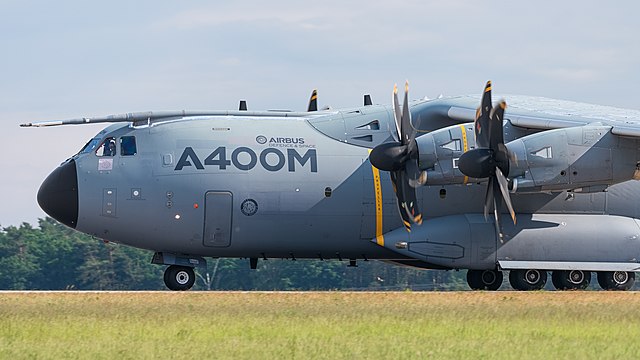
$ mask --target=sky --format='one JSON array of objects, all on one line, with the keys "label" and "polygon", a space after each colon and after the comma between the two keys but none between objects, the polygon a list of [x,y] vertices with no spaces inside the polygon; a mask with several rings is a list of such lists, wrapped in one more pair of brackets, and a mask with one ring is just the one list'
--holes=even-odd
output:
[{"label": "sky", "polygon": [[371,93],[374,103],[389,103],[394,83],[410,82],[410,98],[480,93],[486,80],[492,80],[495,93],[535,95],[639,110],[640,50],[637,39],[640,29],[638,2],[566,1],[538,1],[534,2],[397,0],[384,2],[366,1],[146,1],[54,1],[0,0],[0,227],[33,223],[45,215],[38,207],[35,196],[42,181],[61,162],[78,151],[104,124],[43,128],[19,128],[19,123],[152,110],[237,109],[238,99],[246,99],[251,110],[281,109],[304,110],[312,89],[319,90],[319,106],[346,107],[361,105],[363,93]]}]

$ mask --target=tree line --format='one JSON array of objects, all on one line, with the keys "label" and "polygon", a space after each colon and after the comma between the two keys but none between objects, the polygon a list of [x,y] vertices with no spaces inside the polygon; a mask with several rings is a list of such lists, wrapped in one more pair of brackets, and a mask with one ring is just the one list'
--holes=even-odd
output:
[{"label": "tree line", "polygon": [[[7,290],[164,290],[163,278],[164,267],[150,263],[152,252],[103,241],[75,231],[48,217],[38,221],[38,228],[24,222],[20,227],[11,226],[0,229],[0,289]],[[466,272],[419,270],[387,264],[379,261],[358,261],[358,267],[348,267],[349,261],[289,260],[260,260],[256,270],[250,270],[248,259],[208,259],[207,268],[196,268],[197,279],[193,290],[437,290],[449,290],[466,289]]]}]

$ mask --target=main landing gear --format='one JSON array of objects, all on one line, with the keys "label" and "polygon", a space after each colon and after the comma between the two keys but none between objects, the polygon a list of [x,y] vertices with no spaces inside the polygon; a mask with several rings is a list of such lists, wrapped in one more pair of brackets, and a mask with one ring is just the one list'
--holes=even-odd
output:
[{"label": "main landing gear", "polygon": [[467,275],[467,280],[469,287],[473,290],[489,290],[494,291],[499,289],[502,284],[503,280],[503,275],[501,271],[495,270],[468,270]]},{"label": "main landing gear", "polygon": [[530,291],[533,290],[541,290],[545,285],[547,281],[547,271],[535,269],[519,269],[517,270],[511,270],[509,274],[509,280],[512,287],[516,290]]},{"label": "main landing gear", "polygon": [[[509,281],[512,288],[516,290],[525,291],[541,290],[545,287],[548,276],[548,270],[530,269],[515,269],[509,271]],[[552,283],[557,290],[584,290],[589,286],[591,279],[591,272],[582,270],[553,270],[551,277]],[[503,281],[503,275],[502,271],[496,270],[468,270],[467,275],[467,283],[472,290],[487,290],[494,291],[499,289]],[[615,290],[622,291],[631,289],[635,281],[635,273],[622,271],[597,272],[597,280],[601,288],[605,290]]]},{"label": "main landing gear", "polygon": [[614,271],[616,272],[598,272],[597,277],[598,282],[601,287],[606,290],[628,290],[634,285],[635,279],[635,272]]},{"label": "main landing gear", "polygon": [[193,267],[174,265],[170,265],[172,266],[167,267],[164,273],[164,280],[165,284],[170,290],[179,291],[185,291],[191,289],[195,282],[195,273]]},{"label": "main landing gear", "polygon": [[584,290],[589,286],[591,278],[591,272],[587,271],[577,270],[557,270],[552,272],[552,282],[555,288],[559,290]]}]

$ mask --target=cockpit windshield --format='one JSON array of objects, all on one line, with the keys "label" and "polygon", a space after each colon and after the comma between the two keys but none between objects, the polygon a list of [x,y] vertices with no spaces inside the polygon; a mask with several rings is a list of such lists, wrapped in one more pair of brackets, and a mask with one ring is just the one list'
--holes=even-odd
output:
[{"label": "cockpit windshield", "polygon": [[99,157],[112,157],[116,155],[116,141],[114,137],[107,137],[98,148],[96,151],[96,155]]},{"label": "cockpit windshield", "polygon": [[[110,137],[104,138],[100,137],[96,137],[87,142],[81,150],[75,155],[94,153],[99,157],[111,157],[116,156],[116,137]],[[117,139],[120,145],[120,155],[125,156],[132,156],[137,154],[136,136],[123,136]]]},{"label": "cockpit windshield", "polygon": [[85,144],[85,145],[80,151],[78,154],[83,154],[92,152],[100,142],[101,139],[99,138],[94,138]]}]

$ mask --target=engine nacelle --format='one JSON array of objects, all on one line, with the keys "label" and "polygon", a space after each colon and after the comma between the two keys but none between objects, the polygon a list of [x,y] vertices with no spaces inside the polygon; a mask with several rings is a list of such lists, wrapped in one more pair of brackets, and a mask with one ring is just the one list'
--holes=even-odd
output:
[{"label": "engine nacelle", "polygon": [[[543,131],[518,138],[506,144],[511,156],[509,178],[511,182],[510,186],[513,192],[563,191],[570,190],[577,192],[597,192],[605,190],[608,186],[633,179],[640,180],[640,153],[638,140],[619,136],[612,134],[610,126],[594,125],[583,126]],[[472,122],[443,128],[423,135],[416,139],[419,155],[419,167],[427,172],[427,185],[461,184],[486,180],[466,177],[458,168],[458,159],[465,151],[475,148],[475,136]]]},{"label": "engine nacelle", "polygon": [[509,177],[513,192],[525,192],[573,190],[577,192],[588,192],[603,191],[607,186],[637,178],[638,166],[638,140],[612,135],[610,126],[589,125],[585,126],[550,130],[526,136],[510,142],[506,145],[511,155]]},{"label": "engine nacelle", "polygon": [[427,172],[427,185],[461,184],[471,181],[468,177],[463,174],[458,168],[457,162],[460,156],[466,151],[475,147],[475,136],[472,122],[443,128],[420,136],[416,139],[419,155],[419,168]]}]

